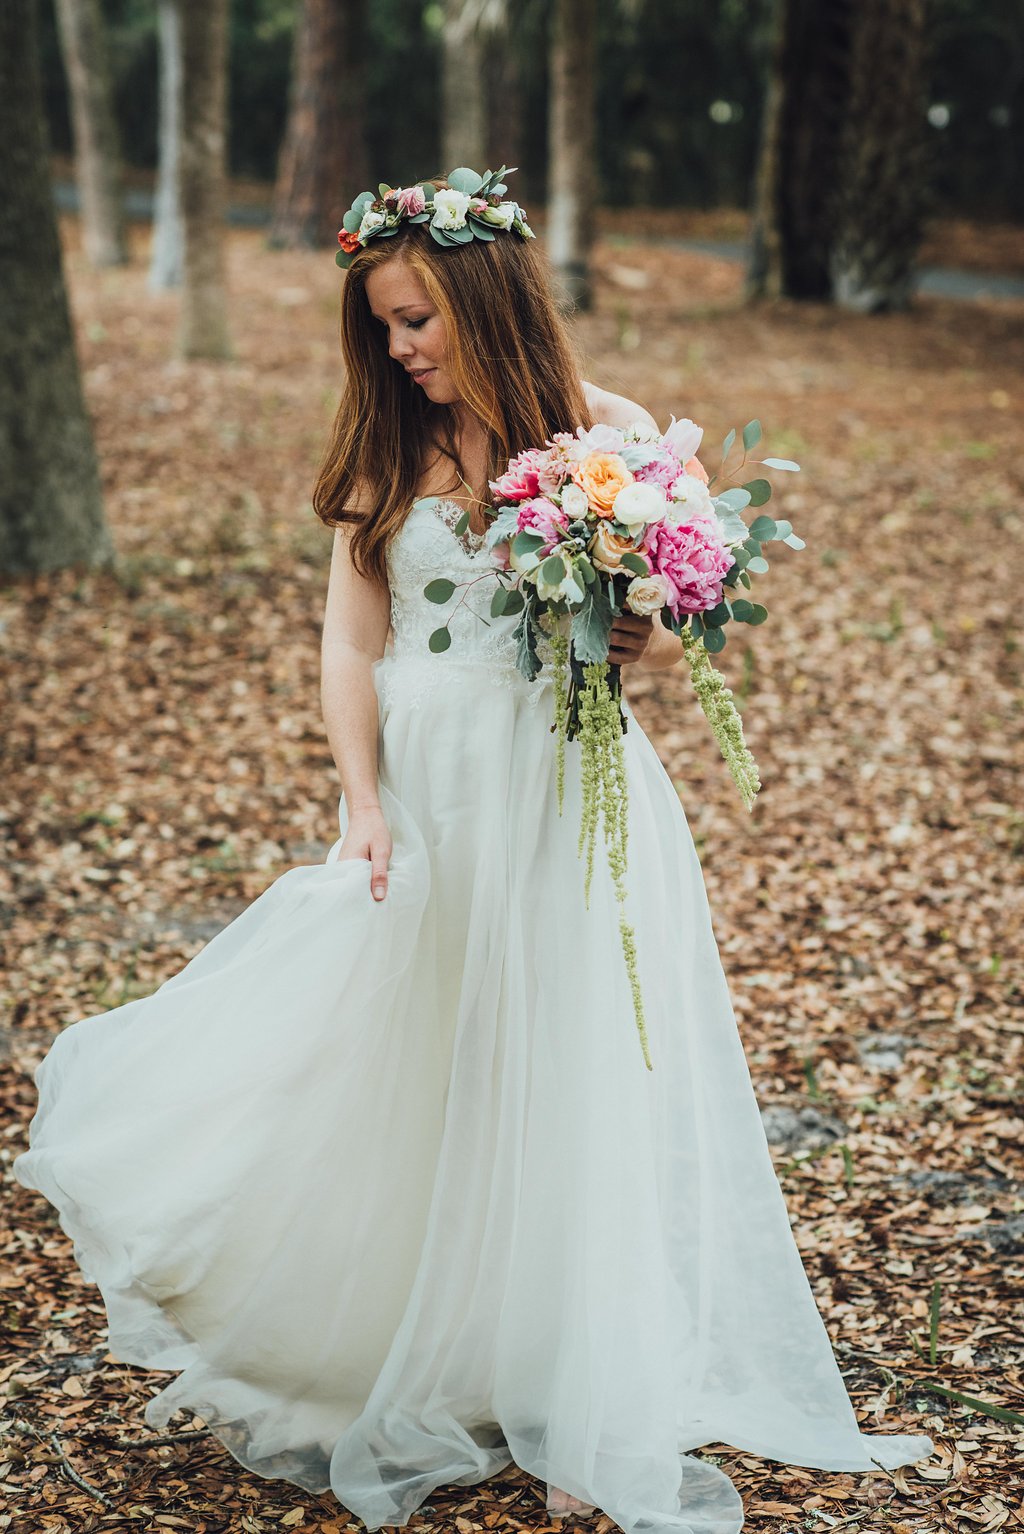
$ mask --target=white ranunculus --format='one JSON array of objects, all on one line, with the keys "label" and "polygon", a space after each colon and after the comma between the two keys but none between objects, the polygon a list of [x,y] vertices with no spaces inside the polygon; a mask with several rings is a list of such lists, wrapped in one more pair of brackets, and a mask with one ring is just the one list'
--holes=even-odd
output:
[{"label": "white ranunculus", "polygon": [[385,214],[368,208],[363,214],[358,231],[360,237],[364,238],[385,224]]},{"label": "white ranunculus", "polygon": [[684,464],[696,454],[703,436],[703,429],[686,417],[678,421],[673,416],[669,427],[663,435],[662,441],[674,451],[680,462]]},{"label": "white ranunculus", "polygon": [[619,491],[613,503],[613,518],[630,529],[665,519],[667,505],[664,492],[659,485],[634,481]]},{"label": "white ranunculus", "polygon": [[626,604],[632,612],[642,616],[647,615],[659,610],[666,604],[669,594],[668,583],[662,575],[653,574],[646,576],[637,576],[629,583],[625,599]]},{"label": "white ranunculus", "polygon": [[573,520],[586,517],[589,503],[586,495],[580,486],[570,482],[563,487],[561,494],[561,502],[562,510]]},{"label": "white ranunculus", "polygon": [[715,513],[708,487],[696,476],[684,473],[678,477],[672,484],[667,511],[667,520],[674,525],[679,525],[693,516],[714,517]]},{"label": "white ranunculus", "polygon": [[433,199],[434,211],[431,223],[442,230],[452,230],[464,227],[466,223],[466,214],[470,204],[470,196],[453,189],[436,191]]}]

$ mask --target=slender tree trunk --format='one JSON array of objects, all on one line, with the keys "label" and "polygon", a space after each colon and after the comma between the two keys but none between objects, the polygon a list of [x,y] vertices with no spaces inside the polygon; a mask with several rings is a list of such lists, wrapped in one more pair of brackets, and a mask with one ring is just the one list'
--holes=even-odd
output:
[{"label": "slender tree trunk", "polygon": [[547,239],[552,263],[571,303],[582,310],[590,307],[593,299],[590,260],[595,224],[596,171],[595,166],[595,124],[596,0],[556,0],[553,10],[553,29],[550,88],[550,134]]},{"label": "slender tree trunk", "polygon": [[57,21],[69,90],[76,156],[76,168],[85,254],[96,267],[124,264],[129,259],[122,196],[120,143],[113,106],[107,36],[100,0],[56,0]]},{"label": "slender tree trunk", "polygon": [[91,428],[84,405],[64,283],[60,245],[53,202],[37,52],[35,0],[5,0],[0,7],[0,136],[5,150],[0,157],[0,276],[0,570],[10,573],[38,572],[73,565],[96,565],[109,562],[113,554],[104,520],[98,469]]},{"label": "slender tree trunk", "polygon": [[183,129],[179,181],[185,252],[179,350],[183,357],[221,359],[231,356],[224,274],[224,200],[226,165],[226,125],[228,0],[180,0],[183,62]]},{"label": "slender tree trunk", "polygon": [[158,0],[159,77],[158,170],[148,285],[152,292],[178,287],[182,284],[184,259],[184,236],[179,191],[182,127],[182,87],[183,81],[180,0]]},{"label": "slender tree trunk", "polygon": [[491,68],[494,61],[495,43],[503,40],[507,19],[507,0],[445,0],[442,45],[442,169],[446,173],[460,166],[468,166],[479,171],[498,166],[487,163],[490,152],[490,107],[493,96],[493,79]]},{"label": "slender tree trunk", "polygon": [[268,242],[274,247],[316,247],[335,244],[343,215],[355,196],[368,187],[364,129],[366,0],[303,0],[297,22],[288,123],[278,169],[273,222]]},{"label": "slender tree trunk", "polygon": [[843,170],[836,189],[834,238],[830,259],[830,274],[836,302],[846,308],[870,312],[906,308],[912,295],[915,261],[921,237],[925,188],[925,0],[859,0],[851,46],[849,98],[841,154]]},{"label": "slender tree trunk", "polygon": [[774,72],[767,99],[756,185],[747,290],[749,296],[822,300],[870,311],[904,306],[909,299],[920,230],[925,178],[923,72],[925,0],[779,0]]}]

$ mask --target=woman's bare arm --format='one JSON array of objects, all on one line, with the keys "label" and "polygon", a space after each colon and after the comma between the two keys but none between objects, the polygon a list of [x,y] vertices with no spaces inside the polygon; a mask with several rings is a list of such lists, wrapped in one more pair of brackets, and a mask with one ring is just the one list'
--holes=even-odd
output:
[{"label": "woman's bare arm", "polygon": [[390,834],[380,806],[378,768],[379,712],[372,667],[383,656],[390,623],[389,593],[356,571],[350,552],[351,525],[336,528],[322,635],[321,695],[322,711],[329,744],[340,777],[350,823],[338,859],[367,858],[371,864],[371,888],[375,899],[383,898],[387,888],[387,867],[392,848]]}]

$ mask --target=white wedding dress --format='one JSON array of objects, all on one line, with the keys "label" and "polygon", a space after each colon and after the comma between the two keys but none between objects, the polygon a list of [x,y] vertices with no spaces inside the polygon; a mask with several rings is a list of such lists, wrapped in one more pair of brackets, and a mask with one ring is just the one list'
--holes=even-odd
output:
[{"label": "white wedding dress", "polygon": [[[258,1474],[334,1495],[370,1529],[405,1523],[438,1485],[477,1483],[511,1464],[604,1510],[629,1534],[735,1534],[743,1522],[740,1496],[720,1469],[688,1452],[717,1440],[786,1463],[851,1471],[907,1465],[933,1451],[928,1436],[861,1434],[796,1247],[762,1127],[711,925],[700,866],[674,785],[628,706],[628,919],[635,929],[653,1069],[644,1066],[620,944],[614,888],[599,838],[589,909],[577,847],[580,806],[579,744],[566,746],[565,814],[557,812],[550,659],[534,684],[514,669],[513,617],[488,618],[495,577],[480,540],[460,541],[439,510],[417,504],[389,552],[395,646],[373,668],[380,705],[380,799],[394,839],[387,898],[373,901],[365,859],[292,867],[155,994],[65,1027],[36,1071],[39,1105],[14,1175],[54,1203],[83,1273],[101,1288],[116,1358],[177,1375],[146,1404],[146,1422],[162,1427],[179,1407],[200,1415],[237,1460]],[[423,585],[435,575],[471,582],[442,607],[424,599]],[[434,656],[426,638],[451,613],[452,648]]]}]

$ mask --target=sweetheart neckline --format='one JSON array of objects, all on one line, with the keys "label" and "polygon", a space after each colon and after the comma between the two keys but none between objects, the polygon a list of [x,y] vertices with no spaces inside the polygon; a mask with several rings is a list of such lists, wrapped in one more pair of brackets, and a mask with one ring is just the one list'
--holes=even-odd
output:
[{"label": "sweetheart neckline", "polygon": [[[470,528],[466,530],[474,540],[478,540],[479,547],[469,548],[463,541],[464,534],[460,536],[435,507],[422,505],[420,501],[428,498],[424,497],[413,503],[412,511],[421,510],[434,518],[449,535],[452,540],[467,558],[474,559],[487,552],[484,545],[486,531],[482,534],[477,534]],[[439,496],[435,498],[439,503],[457,507],[459,503]]]}]

